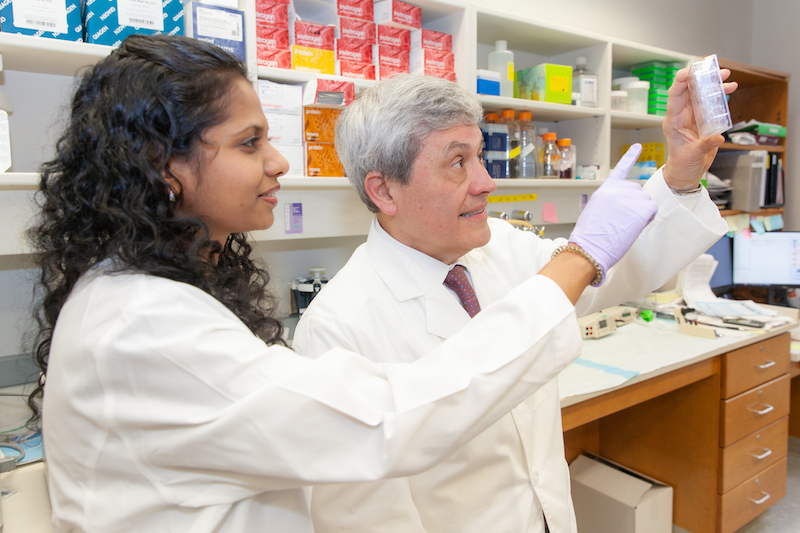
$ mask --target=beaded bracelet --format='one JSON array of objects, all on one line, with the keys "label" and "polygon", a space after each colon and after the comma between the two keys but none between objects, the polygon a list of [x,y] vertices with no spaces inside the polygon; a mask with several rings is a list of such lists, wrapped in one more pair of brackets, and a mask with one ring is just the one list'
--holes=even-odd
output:
[{"label": "beaded bracelet", "polygon": [[553,259],[559,254],[566,251],[576,253],[588,260],[595,269],[596,275],[595,279],[591,282],[591,286],[596,287],[602,283],[604,278],[603,271],[600,266],[594,258],[579,246],[572,244],[564,245],[557,248],[552,254],[551,259]]}]

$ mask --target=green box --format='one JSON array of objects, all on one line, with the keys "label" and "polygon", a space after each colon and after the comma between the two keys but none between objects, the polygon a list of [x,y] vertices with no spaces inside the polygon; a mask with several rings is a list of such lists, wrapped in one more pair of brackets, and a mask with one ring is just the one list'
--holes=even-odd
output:
[{"label": "green box", "polygon": [[518,91],[519,98],[571,105],[572,81],[572,66],[549,64],[541,64],[534,67],[517,71]]},{"label": "green box", "polygon": [[756,123],[754,124],[748,124],[744,127],[729,130],[728,133],[741,132],[751,132],[757,134],[774,136],[779,137],[786,137],[786,127],[774,124],[760,123]]},{"label": "green box", "polygon": [[668,63],[659,61],[651,61],[633,65],[630,70],[633,71],[651,69],[666,70],[668,67]]}]

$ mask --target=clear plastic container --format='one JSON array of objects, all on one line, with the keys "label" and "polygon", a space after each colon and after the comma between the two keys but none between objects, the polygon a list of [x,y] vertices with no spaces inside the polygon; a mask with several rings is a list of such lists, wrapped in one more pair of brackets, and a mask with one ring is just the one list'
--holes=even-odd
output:
[{"label": "clear plastic container", "polygon": [[646,81],[637,81],[624,84],[621,88],[627,92],[626,110],[632,113],[647,114],[648,110],[648,95],[650,84]]},{"label": "clear plastic container", "polygon": [[620,111],[626,111],[627,107],[627,91],[621,90],[614,90],[610,92],[611,100],[611,110]]},{"label": "clear plastic container", "polygon": [[507,97],[513,97],[514,93],[514,76],[515,72],[514,65],[514,57],[513,52],[507,50],[507,41],[500,40],[495,43],[496,46],[495,51],[488,53],[488,70],[500,73],[500,96]]},{"label": "clear plastic container", "polygon": [[573,71],[573,91],[580,93],[580,101],[579,105],[587,107],[597,107],[598,103],[598,98],[597,75],[588,69],[585,57],[578,57],[576,61],[576,65]]},{"label": "clear plastic container", "polygon": [[519,178],[536,178],[537,146],[537,132],[536,127],[532,122],[532,113],[527,111],[521,111],[518,116],[518,123],[520,127],[520,142],[521,152],[520,157]]},{"label": "clear plastic container", "polygon": [[501,110],[500,124],[505,124],[508,128],[508,178],[520,178],[520,157],[521,153],[520,140],[520,131],[519,126],[515,118],[515,111],[512,109]]},{"label": "clear plastic container", "polygon": [[557,145],[557,134],[553,132],[543,133],[543,144],[540,157],[542,164],[542,172],[538,177],[548,179],[557,179],[560,177],[561,159],[561,153]]},{"label": "clear plastic container", "polygon": [[696,123],[698,131],[701,137],[721,133],[731,128],[732,122],[716,55],[711,55],[700,61],[691,64],[688,85]]}]

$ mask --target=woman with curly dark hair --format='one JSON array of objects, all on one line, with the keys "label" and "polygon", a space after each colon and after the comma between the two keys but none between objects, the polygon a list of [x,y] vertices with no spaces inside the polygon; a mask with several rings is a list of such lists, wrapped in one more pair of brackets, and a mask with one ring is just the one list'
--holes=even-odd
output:
[{"label": "woman with curly dark hair", "polygon": [[[544,339],[533,332],[528,302],[536,297],[536,284],[525,282],[502,301],[481,311],[460,333],[414,364],[377,364],[340,349],[314,360],[302,358],[284,346],[281,324],[271,316],[274,301],[265,291],[268,273],[254,261],[245,233],[272,225],[279,177],[287,171],[287,161],[268,143],[268,124],[242,63],[219,47],[187,38],[133,36],[83,75],[71,104],[71,116],[53,159],[42,166],[39,222],[29,233],[41,263],[39,326],[35,354],[43,372],[42,384],[30,401],[37,410],[40,396],[53,522],[56,531],[252,531],[311,532],[305,487],[313,483],[361,481],[408,474],[429,468],[503,415],[570,362],[558,354],[577,351],[580,335]],[[590,264],[576,255],[567,281],[551,278],[566,291],[561,307],[568,320],[576,296],[596,275]],[[515,339],[500,353],[492,348],[496,335]]]}]

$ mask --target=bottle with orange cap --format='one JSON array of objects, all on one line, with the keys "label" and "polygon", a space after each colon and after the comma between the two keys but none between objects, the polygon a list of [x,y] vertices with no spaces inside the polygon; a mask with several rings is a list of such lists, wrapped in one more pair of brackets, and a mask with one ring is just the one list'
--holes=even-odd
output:
[{"label": "bottle with orange cap", "polygon": [[571,179],[573,176],[572,170],[573,162],[573,155],[571,143],[571,139],[567,138],[557,139],[557,144],[560,154],[560,168],[559,179]]},{"label": "bottle with orange cap", "polygon": [[505,124],[508,128],[508,178],[519,178],[519,163],[521,150],[520,145],[520,133],[518,124],[515,118],[515,111],[512,109],[505,109],[501,111],[500,120],[501,124]]},{"label": "bottle with orange cap", "polygon": [[528,111],[521,111],[518,115],[518,121],[520,132],[520,145],[521,151],[519,163],[519,178],[536,178],[537,142],[537,135],[536,127],[532,122],[532,113]]},{"label": "bottle with orange cap", "polygon": [[509,178],[509,129],[507,124],[502,123],[496,113],[487,113],[485,117],[484,126],[484,161],[487,171],[492,178],[497,179]]},{"label": "bottle with orange cap", "polygon": [[548,132],[543,134],[542,138],[543,142],[540,159],[542,163],[542,174],[538,177],[548,179],[557,179],[560,177],[561,163],[561,153],[557,144],[557,134],[554,132]]}]

